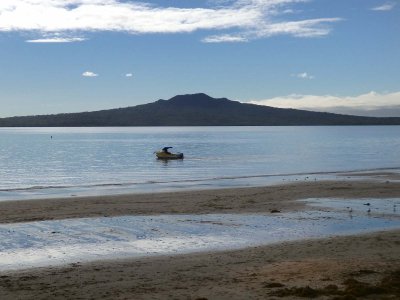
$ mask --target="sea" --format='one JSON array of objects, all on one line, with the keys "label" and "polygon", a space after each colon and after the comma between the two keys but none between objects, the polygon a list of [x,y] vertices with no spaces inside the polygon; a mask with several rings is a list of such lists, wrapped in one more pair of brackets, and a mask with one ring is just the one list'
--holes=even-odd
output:
[{"label": "sea", "polygon": [[[197,189],[254,186],[301,178],[311,179],[340,172],[378,170],[400,170],[400,126],[261,126],[259,127],[156,127],[14,128],[0,128],[0,201],[7,200],[82,196],[87,195],[157,192]],[[184,159],[166,161],[156,159],[154,152],[166,146],[174,147],[170,151],[184,153]]]}]

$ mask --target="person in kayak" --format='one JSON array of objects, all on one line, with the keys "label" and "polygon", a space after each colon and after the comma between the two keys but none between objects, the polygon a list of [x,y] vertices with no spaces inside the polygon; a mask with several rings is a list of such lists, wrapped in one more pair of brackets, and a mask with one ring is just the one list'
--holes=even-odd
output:
[{"label": "person in kayak", "polygon": [[164,147],[163,149],[162,147],[162,151],[166,154],[172,154],[167,150],[174,147]]}]

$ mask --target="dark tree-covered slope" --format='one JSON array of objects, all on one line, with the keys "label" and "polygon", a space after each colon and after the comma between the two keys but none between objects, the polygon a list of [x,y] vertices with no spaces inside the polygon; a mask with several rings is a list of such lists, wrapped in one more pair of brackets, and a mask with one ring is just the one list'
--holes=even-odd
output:
[{"label": "dark tree-covered slope", "polygon": [[90,112],[14,117],[0,119],[0,126],[22,126],[140,126],[212,126],[277,125],[400,125],[400,118],[379,118],[355,116],[290,109],[283,109],[242,103],[222,98],[214,98],[202,93],[197,94],[179,95],[167,100],[159,100],[152,103],[130,107]]}]

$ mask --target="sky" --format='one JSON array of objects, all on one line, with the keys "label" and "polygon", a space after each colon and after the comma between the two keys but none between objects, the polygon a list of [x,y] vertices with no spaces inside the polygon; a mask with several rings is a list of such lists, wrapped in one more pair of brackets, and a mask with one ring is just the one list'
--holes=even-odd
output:
[{"label": "sky", "polygon": [[154,1],[108,0],[0,0],[0,117],[87,111],[132,106],[170,98],[176,95],[202,92],[214,97],[223,97],[243,102],[280,107],[376,116],[400,116],[400,0],[160,0]]}]

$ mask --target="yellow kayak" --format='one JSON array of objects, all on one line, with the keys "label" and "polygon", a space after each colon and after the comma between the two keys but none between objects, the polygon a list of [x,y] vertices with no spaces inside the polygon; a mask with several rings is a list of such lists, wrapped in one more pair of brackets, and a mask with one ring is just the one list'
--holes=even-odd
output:
[{"label": "yellow kayak", "polygon": [[155,153],[158,159],[183,159],[184,157],[183,153],[167,153],[163,151],[158,151]]}]

